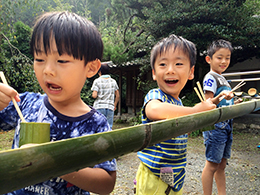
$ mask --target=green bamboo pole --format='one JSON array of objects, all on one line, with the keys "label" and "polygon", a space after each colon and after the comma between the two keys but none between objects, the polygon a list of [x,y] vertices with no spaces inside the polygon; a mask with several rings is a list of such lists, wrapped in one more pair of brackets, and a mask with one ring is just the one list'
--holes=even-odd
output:
[{"label": "green bamboo pole", "polygon": [[101,133],[82,137],[47,143],[27,148],[22,148],[4,151],[0,152],[0,194],[6,193],[15,190],[47,180],[86,167],[91,167],[98,163],[142,149],[164,140],[206,127],[217,122],[241,116],[249,113],[260,107],[260,100],[255,101],[251,101],[232,106],[220,108],[209,111],[172,119],[154,122],[146,125],[139,125],[120,129],[109,132]]}]

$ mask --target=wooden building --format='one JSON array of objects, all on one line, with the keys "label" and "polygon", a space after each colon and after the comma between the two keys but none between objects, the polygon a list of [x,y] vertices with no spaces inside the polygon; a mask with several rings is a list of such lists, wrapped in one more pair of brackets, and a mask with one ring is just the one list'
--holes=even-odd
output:
[{"label": "wooden building", "polygon": [[122,92],[123,86],[122,88],[124,80],[123,78],[124,76],[126,81],[125,103],[127,107],[127,113],[136,115],[137,112],[139,112],[143,104],[143,93],[142,91],[137,89],[137,84],[136,79],[140,71],[139,69],[139,65],[127,63],[124,65],[118,66],[116,65],[111,61],[107,62],[101,62],[103,63],[107,63],[110,68],[110,73],[116,75],[118,75],[119,79],[118,80],[118,84],[120,92],[120,98],[118,107],[118,111],[121,116],[122,112],[122,98],[123,90]]}]

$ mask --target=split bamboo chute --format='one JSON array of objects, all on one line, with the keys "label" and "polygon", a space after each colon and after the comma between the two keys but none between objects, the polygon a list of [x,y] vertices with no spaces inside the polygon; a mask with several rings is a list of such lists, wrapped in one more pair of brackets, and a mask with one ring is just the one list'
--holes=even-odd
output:
[{"label": "split bamboo chute", "polygon": [[245,115],[254,111],[260,109],[260,100],[252,100],[235,105],[213,109],[214,110],[207,111],[173,119],[169,119],[130,127],[92,135],[45,143],[35,146],[4,151],[0,152],[0,194],[2,194],[57,177],[86,167],[91,167],[97,164],[116,157],[141,150],[146,147],[151,146],[162,141],[193,131],[204,128],[203,130],[210,130],[205,128],[221,121]]},{"label": "split bamboo chute", "polygon": [[[13,98],[15,97],[11,97],[11,99],[14,105],[16,110],[17,110],[18,114],[21,119],[22,122],[26,122],[18,105],[15,99]],[[0,72],[0,76],[2,80],[3,83],[7,85],[8,85],[7,81],[3,72],[1,70]]]}]

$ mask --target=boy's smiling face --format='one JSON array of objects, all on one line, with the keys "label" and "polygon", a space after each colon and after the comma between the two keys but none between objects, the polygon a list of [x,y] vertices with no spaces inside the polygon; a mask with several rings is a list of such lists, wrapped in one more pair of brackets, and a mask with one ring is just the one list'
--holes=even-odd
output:
[{"label": "boy's smiling face", "polygon": [[187,81],[193,79],[194,77],[194,65],[191,69],[190,66],[190,60],[188,56],[184,54],[182,50],[177,47],[174,51],[174,47],[172,46],[166,51],[161,53],[161,55],[158,55],[155,61],[154,65],[154,69],[152,70],[153,78],[153,79],[157,81],[158,86],[162,91],[178,100],[180,92],[184,87],[186,85]]},{"label": "boy's smiling face", "polygon": [[231,53],[231,51],[227,48],[221,48],[215,52],[211,58],[208,56],[206,56],[206,60],[209,65],[210,63],[211,70],[216,73],[221,74],[227,69],[230,63]]}]

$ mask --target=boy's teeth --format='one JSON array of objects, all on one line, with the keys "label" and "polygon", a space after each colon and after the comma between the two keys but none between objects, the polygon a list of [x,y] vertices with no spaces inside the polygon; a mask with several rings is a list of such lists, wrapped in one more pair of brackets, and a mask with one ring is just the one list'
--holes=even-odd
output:
[{"label": "boy's teeth", "polygon": [[50,84],[50,89],[53,90],[61,90],[61,87],[54,87],[51,85]]}]

